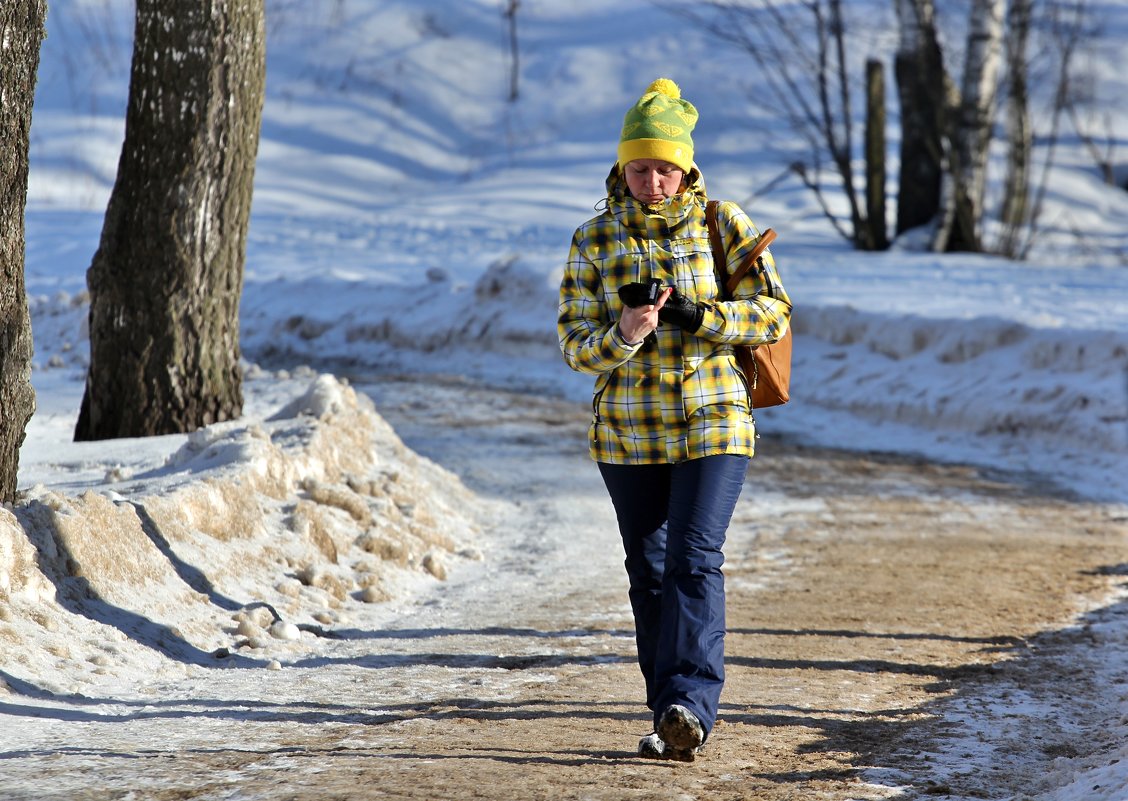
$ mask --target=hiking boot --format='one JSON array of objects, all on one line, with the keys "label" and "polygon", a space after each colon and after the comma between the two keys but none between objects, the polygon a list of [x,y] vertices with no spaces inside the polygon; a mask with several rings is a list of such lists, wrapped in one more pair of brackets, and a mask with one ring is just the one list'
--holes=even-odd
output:
[{"label": "hiking boot", "polygon": [[695,754],[697,748],[704,742],[705,734],[703,727],[698,719],[690,710],[683,706],[675,704],[670,706],[663,712],[658,725],[657,734],[666,747]]},{"label": "hiking boot", "polygon": [[650,759],[665,759],[665,744],[655,732],[642,737],[638,745],[638,756]]},{"label": "hiking boot", "polygon": [[643,758],[684,762],[694,762],[697,755],[703,752],[703,746],[692,749],[679,749],[671,747],[662,740],[657,733],[651,733],[641,739],[638,746],[638,755]]}]

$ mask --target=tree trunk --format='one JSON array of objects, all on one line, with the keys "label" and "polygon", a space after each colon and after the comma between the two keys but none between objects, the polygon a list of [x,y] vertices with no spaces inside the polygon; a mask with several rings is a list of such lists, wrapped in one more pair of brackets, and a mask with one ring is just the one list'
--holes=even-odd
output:
[{"label": "tree trunk", "polygon": [[[850,208],[853,244],[857,248],[864,248],[866,239],[865,223],[856,191],[853,168],[853,116],[851,111],[850,90],[846,57],[846,32],[841,0],[829,0],[827,8],[829,19],[823,17],[821,0],[810,5],[815,18],[818,43],[818,61],[819,67],[818,88],[825,140],[842,181],[843,189]],[[835,109],[833,94],[837,94],[837,115]]]},{"label": "tree trunk", "polygon": [[1002,212],[1003,232],[998,251],[1012,259],[1017,253],[1020,232],[1029,220],[1030,168],[1032,145],[1032,128],[1030,119],[1027,80],[1027,47],[1031,23],[1032,0],[1011,0],[1007,21],[1007,37],[1008,91],[1006,124],[1008,153]]},{"label": "tree trunk", "polygon": [[510,46],[510,85],[509,102],[515,102],[519,97],[519,79],[520,73],[519,46],[517,22],[517,14],[521,0],[509,0],[505,15],[508,21]]},{"label": "tree trunk", "polygon": [[952,181],[936,248],[949,251],[982,251],[981,222],[986,182],[986,166],[1001,57],[1005,0],[974,0],[971,10],[966,55],[959,102],[953,125],[948,178]]},{"label": "tree trunk", "polygon": [[265,80],[264,0],[138,0],[125,139],[98,249],[87,274],[91,298],[90,322],[91,362],[75,439],[88,440],[185,432],[242,414],[242,395],[238,316],[255,159],[258,145]]},{"label": "tree trunk", "polygon": [[900,175],[898,181],[896,234],[931,223],[940,212],[940,196],[944,159],[943,137],[945,128],[946,90],[947,79],[935,26],[932,0],[896,0],[900,37],[894,64],[901,112]]},{"label": "tree trunk", "polygon": [[885,250],[889,246],[885,219],[886,189],[885,149],[886,145],[885,130],[886,125],[884,75],[881,61],[870,59],[866,65],[866,91],[867,105],[865,130],[867,234],[866,250]]},{"label": "tree trunk", "polygon": [[6,0],[0,10],[0,172],[0,502],[15,501],[20,446],[24,442],[26,426],[35,409],[35,395],[31,383],[32,338],[25,287],[25,210],[27,191],[29,138],[35,84],[47,5],[41,0]]}]

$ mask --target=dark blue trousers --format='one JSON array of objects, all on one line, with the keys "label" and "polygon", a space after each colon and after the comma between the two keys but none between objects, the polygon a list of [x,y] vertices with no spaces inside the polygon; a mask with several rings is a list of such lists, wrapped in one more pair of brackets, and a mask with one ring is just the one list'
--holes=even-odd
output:
[{"label": "dark blue trousers", "polygon": [[647,706],[654,711],[655,725],[666,707],[679,703],[694,712],[708,733],[715,723],[724,674],[725,598],[722,549],[730,520],[742,487],[749,460],[748,456],[716,455],[674,464],[648,465],[598,465],[615,509],[625,551],[625,565],[629,581],[629,596],[634,616],[638,659],[646,684]]}]

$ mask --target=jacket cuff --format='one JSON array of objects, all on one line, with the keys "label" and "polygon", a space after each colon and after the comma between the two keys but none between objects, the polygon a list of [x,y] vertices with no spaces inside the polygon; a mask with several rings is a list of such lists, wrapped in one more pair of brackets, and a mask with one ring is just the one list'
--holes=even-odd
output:
[{"label": "jacket cuff", "polygon": [[716,341],[722,336],[725,325],[725,320],[722,314],[719,313],[715,307],[710,305],[706,307],[700,326],[694,334],[698,336],[712,341]]},{"label": "jacket cuff", "polygon": [[617,321],[612,328],[612,336],[615,342],[622,347],[632,352],[641,346],[645,340],[634,343],[628,341],[622,332]]}]

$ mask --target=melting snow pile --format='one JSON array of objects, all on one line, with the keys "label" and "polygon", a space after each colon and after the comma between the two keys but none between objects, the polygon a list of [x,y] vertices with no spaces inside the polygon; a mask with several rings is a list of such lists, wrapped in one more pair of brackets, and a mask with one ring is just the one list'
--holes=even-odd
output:
[{"label": "melting snow pile", "polygon": [[408,595],[418,583],[444,579],[450,561],[478,557],[472,546],[476,500],[454,476],[406,448],[367,398],[330,376],[319,376],[303,394],[269,417],[216,424],[192,434],[161,468],[72,498],[38,485],[17,508],[0,508],[0,638],[6,657],[0,684],[30,680],[47,691],[74,693],[105,680],[146,670],[150,675],[191,664],[277,665],[307,652],[316,636],[329,636],[365,605]]}]

